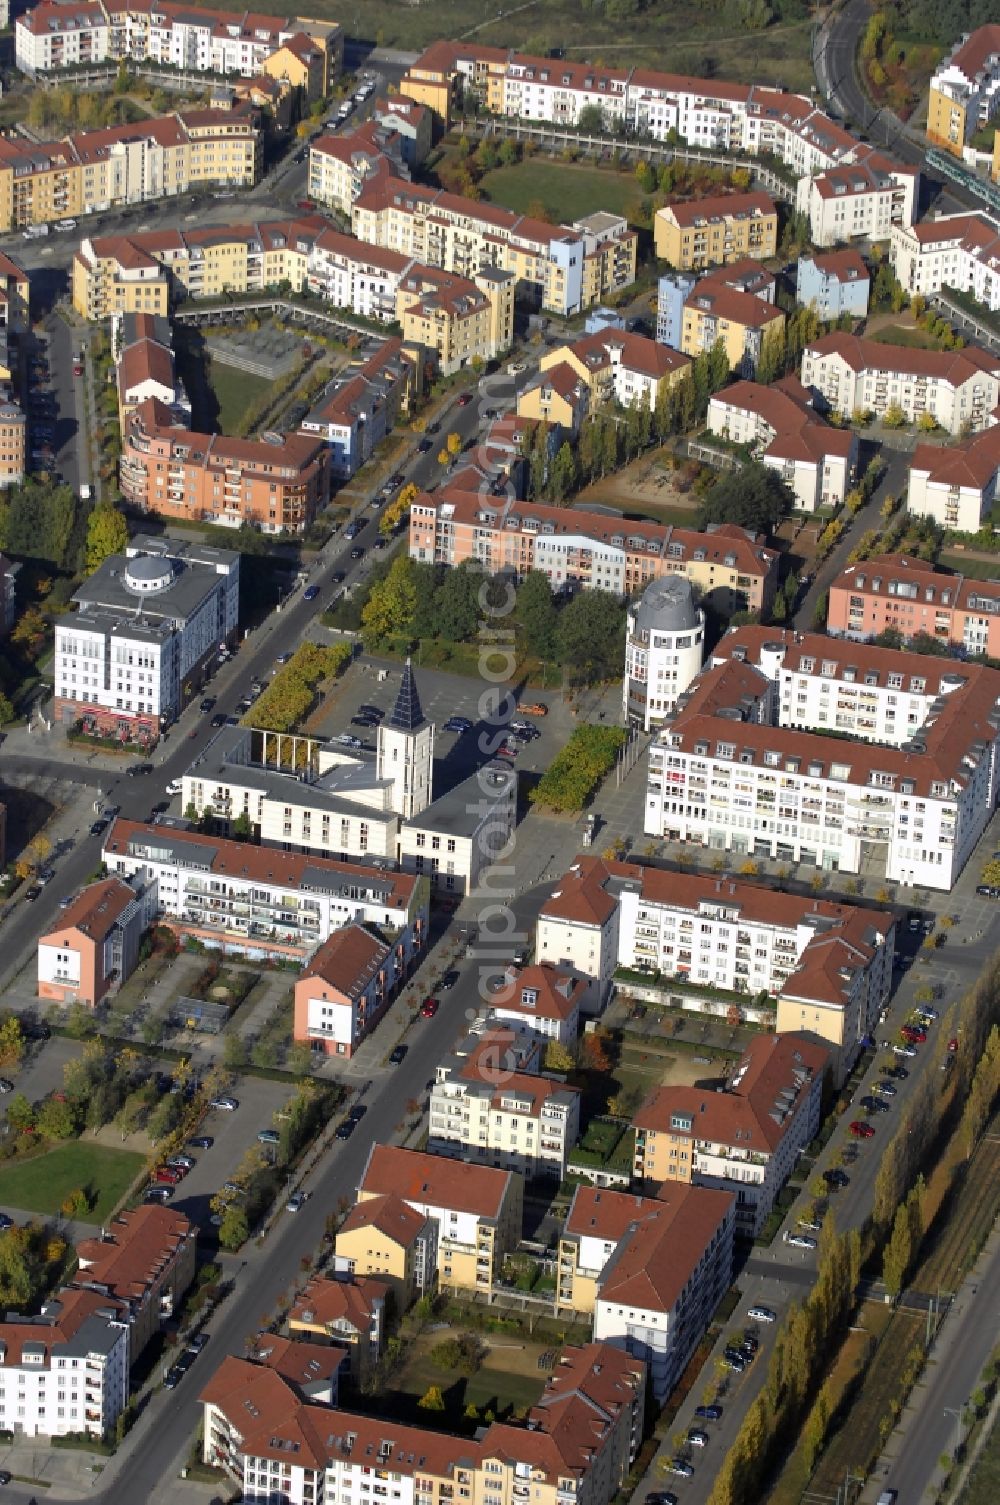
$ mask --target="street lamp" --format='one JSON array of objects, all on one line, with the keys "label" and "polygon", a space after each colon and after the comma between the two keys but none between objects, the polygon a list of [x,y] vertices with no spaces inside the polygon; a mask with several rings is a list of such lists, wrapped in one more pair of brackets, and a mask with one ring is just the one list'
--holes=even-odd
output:
[{"label": "street lamp", "polygon": [[958,1453],[962,1443],[962,1425],[964,1414],[964,1405],[959,1408],[944,1408],[944,1414],[953,1416],[955,1420],[956,1431],[955,1436],[955,1445],[953,1451],[953,1458],[957,1459]]}]

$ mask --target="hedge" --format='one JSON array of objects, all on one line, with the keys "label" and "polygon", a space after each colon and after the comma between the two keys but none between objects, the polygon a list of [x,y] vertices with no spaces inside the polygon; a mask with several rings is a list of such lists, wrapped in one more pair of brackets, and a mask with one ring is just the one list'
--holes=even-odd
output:
[{"label": "hedge", "polygon": [[529,794],[530,801],[559,812],[573,813],[580,812],[601,781],[613,768],[618,754],[626,739],[626,733],[622,728],[584,724],[575,730],[567,743]]},{"label": "hedge", "polygon": [[279,670],[269,686],[243,718],[243,724],[254,729],[278,733],[294,731],[313,707],[319,684],[339,674],[352,657],[352,647],[340,643],[327,647],[308,642],[301,645],[288,664]]}]

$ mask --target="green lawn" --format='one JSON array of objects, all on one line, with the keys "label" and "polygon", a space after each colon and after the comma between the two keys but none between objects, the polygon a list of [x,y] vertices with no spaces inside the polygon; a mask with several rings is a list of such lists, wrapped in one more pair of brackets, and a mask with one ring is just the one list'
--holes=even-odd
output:
[{"label": "green lawn", "polygon": [[946,553],[941,556],[939,563],[944,567],[961,573],[969,579],[992,580],[1000,578],[1000,556],[994,561],[977,558],[970,558],[962,553]]},{"label": "green lawn", "polygon": [[207,381],[218,403],[217,423],[220,433],[228,435],[233,434],[245,411],[267,392],[272,384],[268,379],[255,376],[219,362],[209,360],[207,370]]},{"label": "green lawn", "polygon": [[527,213],[532,206],[543,205],[552,222],[569,223],[600,209],[624,214],[642,198],[637,182],[630,175],[620,172],[547,161],[527,160],[513,166],[499,168],[484,175],[479,184],[488,199],[516,212]]},{"label": "green lawn", "polygon": [[97,1223],[103,1222],[122,1197],[143,1165],[144,1157],[138,1153],[72,1140],[60,1145],[41,1157],[0,1170],[0,1205],[40,1214],[55,1214],[72,1191],[83,1188],[94,1200],[87,1220]]},{"label": "green lawn", "polygon": [[[389,1413],[401,1420],[417,1424],[439,1425],[450,1430],[473,1425],[464,1419],[465,1408],[471,1404],[483,1411],[490,1408],[497,1417],[509,1416],[514,1411],[535,1404],[541,1395],[547,1376],[546,1372],[521,1374],[485,1364],[470,1377],[439,1369],[425,1352],[411,1357],[400,1372],[393,1376],[385,1399]],[[444,1413],[425,1412],[416,1404],[432,1384],[440,1388],[447,1407]]]},{"label": "green lawn", "polygon": [[928,350],[936,350],[942,348],[940,341],[922,329],[903,325],[889,325],[877,330],[872,338],[878,342],[901,347]]}]

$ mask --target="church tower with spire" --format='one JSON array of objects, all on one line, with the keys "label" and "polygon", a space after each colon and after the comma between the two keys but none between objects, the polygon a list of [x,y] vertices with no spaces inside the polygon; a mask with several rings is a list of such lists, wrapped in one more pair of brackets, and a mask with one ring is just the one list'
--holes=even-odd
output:
[{"label": "church tower with spire", "polygon": [[395,705],[391,714],[379,727],[377,737],[377,777],[391,782],[390,806],[404,819],[423,813],[432,800],[434,726],[424,718],[410,660],[407,659]]}]

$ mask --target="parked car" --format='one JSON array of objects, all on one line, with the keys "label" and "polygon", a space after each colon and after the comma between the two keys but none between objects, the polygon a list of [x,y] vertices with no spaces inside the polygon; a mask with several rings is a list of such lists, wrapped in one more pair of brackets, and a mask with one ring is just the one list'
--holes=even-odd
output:
[{"label": "parked car", "polygon": [[90,825],[90,835],[100,835],[107,829],[109,822],[105,819],[97,819]]},{"label": "parked car", "polygon": [[26,890],[24,894],[25,901],[30,903],[35,901],[42,894],[42,885],[36,882],[30,885]]},{"label": "parked car", "polygon": [[450,969],[442,977],[438,985],[440,991],[450,991],[456,984],[459,980],[459,974],[457,970]]},{"label": "parked car", "polygon": [[348,1118],[355,1122],[360,1122],[367,1113],[367,1105],[362,1103],[356,1103],[350,1109],[348,1113]]},{"label": "parked car", "polygon": [[222,727],[226,724],[227,718],[225,714],[220,713],[213,716],[210,724],[213,729],[218,729]]},{"label": "parked car", "polygon": [[771,1309],[764,1306],[756,1305],[749,1308],[747,1314],[748,1318],[759,1322],[772,1323],[776,1322],[776,1313]]},{"label": "parked car", "polygon": [[856,1120],[850,1123],[850,1132],[855,1138],[864,1139],[869,1139],[874,1137],[875,1131],[871,1125],[859,1120]]},{"label": "parked car", "polygon": [[210,714],[214,709],[216,702],[215,697],[205,697],[200,704],[199,709],[202,714]]},{"label": "parked car", "polygon": [[882,1078],[873,1084],[873,1092],[886,1097],[894,1097],[897,1093],[897,1088],[892,1082]]},{"label": "parked car", "polygon": [[257,1135],[258,1142],[269,1145],[278,1145],[280,1142],[280,1134],[272,1128],[266,1128],[259,1131]]},{"label": "parked car", "polygon": [[466,393],[461,394],[457,400],[457,405],[464,408],[470,404],[473,399],[472,394],[466,392]]},{"label": "parked car", "polygon": [[807,1250],[815,1250],[817,1246],[817,1240],[809,1235],[796,1233],[785,1233],[785,1242],[790,1246]]},{"label": "parked car", "polygon": [[300,1191],[292,1194],[286,1204],[286,1210],[292,1213],[299,1211],[306,1201],[308,1194],[304,1192]]},{"label": "parked car", "polygon": [[196,1149],[205,1150],[210,1149],[214,1143],[213,1136],[198,1136],[192,1138],[189,1142],[192,1148]]},{"label": "parked car", "polygon": [[723,1415],[723,1407],[712,1404],[707,1405],[700,1405],[695,1408],[694,1415],[699,1419],[715,1422],[720,1421]]},{"label": "parked car", "polygon": [[883,1076],[899,1081],[906,1080],[909,1074],[907,1068],[900,1065],[883,1067]]},{"label": "parked car", "polygon": [[844,1187],[850,1184],[850,1177],[842,1170],[838,1168],[832,1168],[822,1172],[822,1178],[831,1189]]},{"label": "parked car", "polygon": [[144,1200],[149,1203],[160,1202],[166,1202],[172,1199],[174,1192],[174,1186],[160,1184],[147,1187]]},{"label": "parked car", "polygon": [[219,1096],[209,1101],[209,1108],[220,1111],[232,1112],[237,1110],[239,1106],[238,1100],[230,1096]]},{"label": "parked car", "polygon": [[666,1472],[681,1477],[687,1478],[692,1477],[694,1473],[694,1467],[683,1459],[675,1457],[670,1460],[666,1467]]},{"label": "parked car", "polygon": [[381,720],[386,714],[384,709],[369,703],[363,703],[358,708],[358,713],[372,718],[376,720]]},{"label": "parked car", "polygon": [[357,714],[351,718],[351,725],[359,726],[363,728],[370,729],[378,725],[378,723],[374,717],[361,714]]},{"label": "parked car", "polygon": [[697,1429],[690,1429],[687,1434],[687,1442],[688,1446],[703,1448],[707,1446],[709,1442],[709,1435],[704,1431]]},{"label": "parked car", "polygon": [[349,1118],[342,1121],[337,1127],[335,1131],[335,1138],[339,1140],[348,1140],[357,1127],[356,1121]]},{"label": "parked car", "polygon": [[365,554],[365,548],[357,546],[350,551],[350,558],[356,561],[361,560]]},{"label": "parked car", "polygon": [[308,602],[316,599],[319,594],[319,588],[316,586],[310,586],[303,592],[303,599]]},{"label": "parked car", "polygon": [[400,1064],[404,1059],[407,1053],[408,1047],[405,1045],[399,1044],[390,1053],[388,1059],[390,1064]]},{"label": "parked car", "polygon": [[548,712],[548,706],[543,703],[522,703],[518,702],[517,709],[524,714],[539,717],[547,716]]},{"label": "parked car", "polygon": [[148,763],[139,763],[130,765],[126,770],[127,776],[132,777],[136,777],[145,776],[153,772],[153,764]]},{"label": "parked car", "polygon": [[435,1016],[439,1007],[439,999],[430,996],[425,998],[421,1006],[420,1012],[422,1017],[427,1018],[431,1018]]}]

